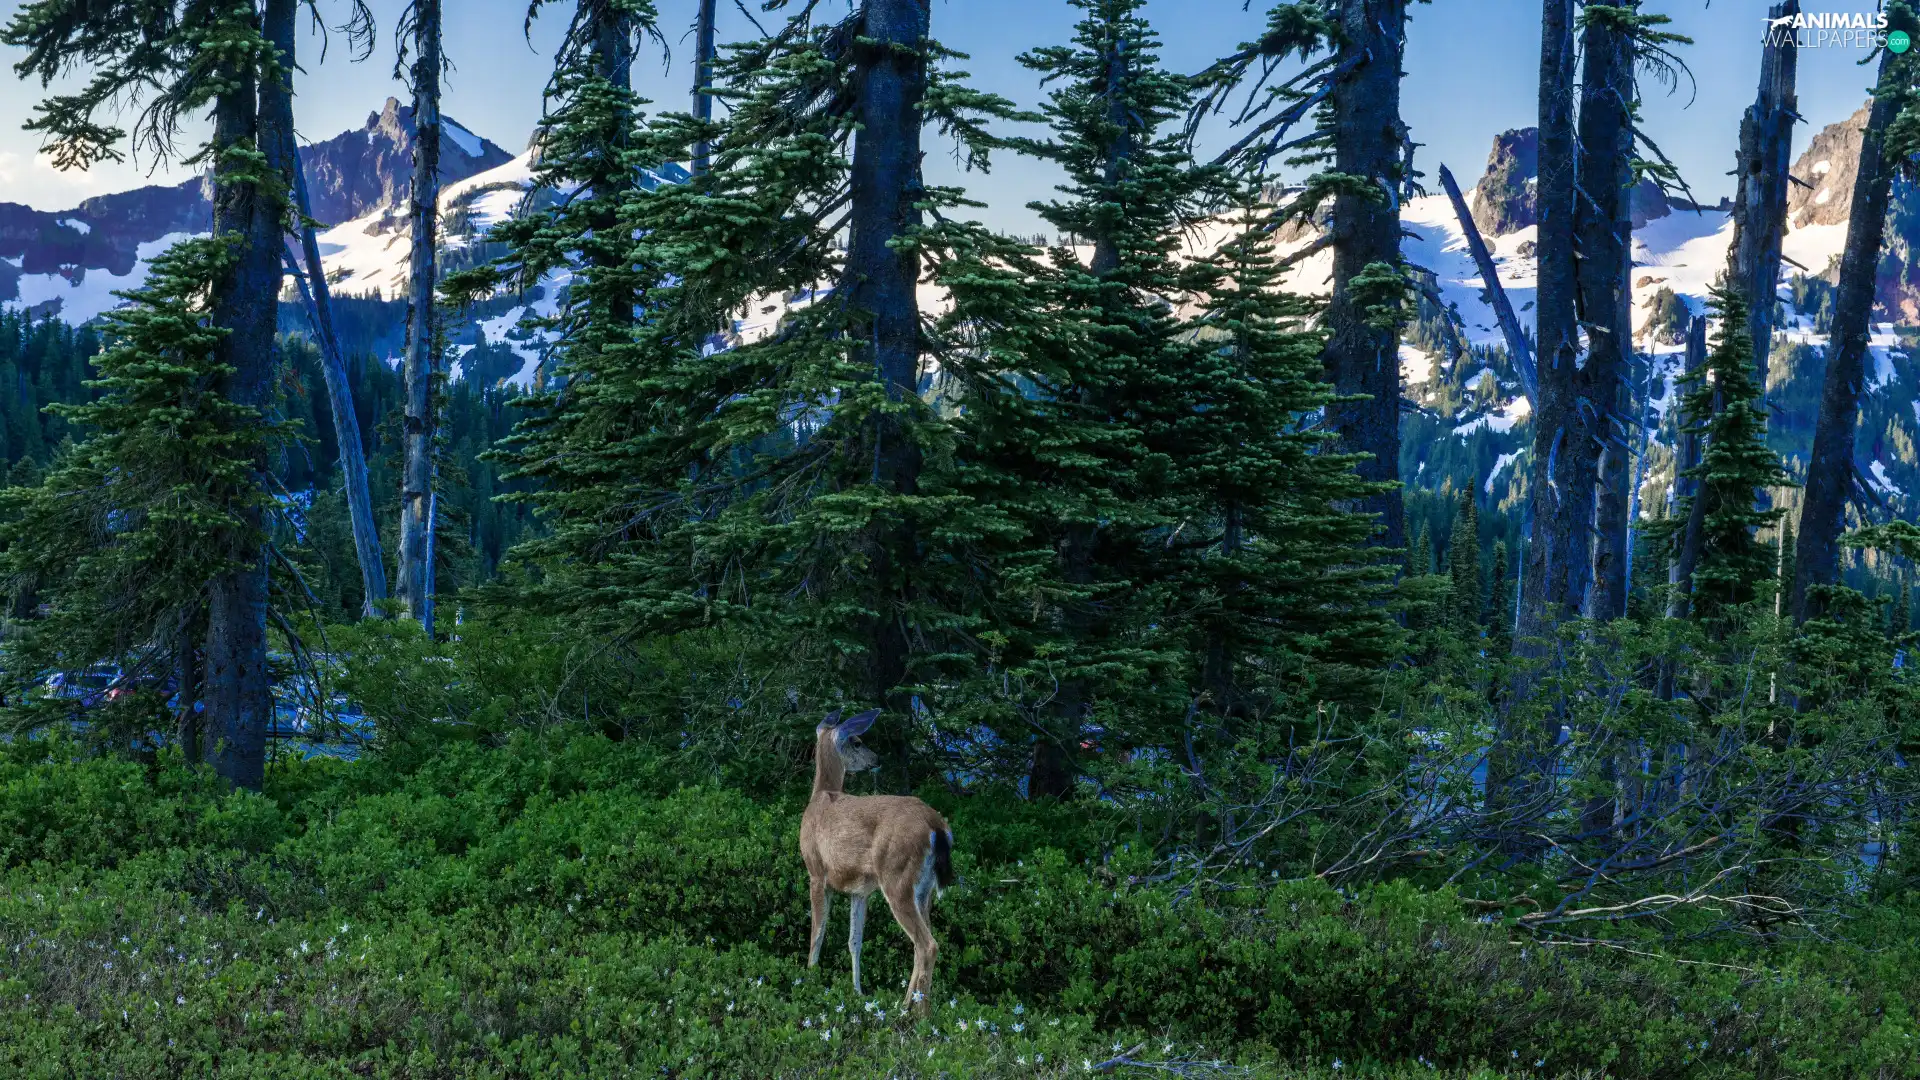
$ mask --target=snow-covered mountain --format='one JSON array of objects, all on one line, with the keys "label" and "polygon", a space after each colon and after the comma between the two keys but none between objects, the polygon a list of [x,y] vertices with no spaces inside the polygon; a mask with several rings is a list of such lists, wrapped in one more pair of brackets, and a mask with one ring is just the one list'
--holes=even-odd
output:
[{"label": "snow-covered mountain", "polygon": [[[1437,195],[1409,200],[1403,211],[1408,262],[1432,271],[1437,291],[1456,313],[1468,350],[1448,340],[1430,303],[1401,351],[1405,392],[1412,406],[1403,431],[1402,477],[1411,485],[1448,499],[1471,487],[1491,505],[1512,507],[1523,495],[1530,436],[1517,380],[1505,361],[1504,342],[1449,200]],[[1770,440],[1794,469],[1805,462],[1823,372],[1835,266],[1843,246],[1865,114],[1863,110],[1814,134],[1793,167],[1789,222],[1769,380]],[[1655,514],[1670,485],[1682,356],[1681,328],[1687,316],[1706,314],[1710,287],[1725,268],[1733,228],[1728,209],[1667,200],[1645,185],[1635,192],[1632,290],[1636,351],[1642,354],[1643,401],[1650,424],[1641,490],[1643,513]],[[1910,361],[1911,324],[1920,320],[1920,187],[1898,184],[1879,278],[1868,387],[1857,445],[1862,470],[1894,513],[1909,513],[1908,492],[1920,491],[1920,377]],[[1532,331],[1535,289],[1533,188],[1537,163],[1532,129],[1497,136],[1485,172],[1469,197],[1471,211],[1493,254],[1501,281],[1524,327]],[[1293,288],[1313,288],[1332,268],[1325,253],[1295,271]]]},{"label": "snow-covered mountain", "polygon": [[[112,292],[138,287],[144,280],[147,261],[178,239],[207,231],[211,223],[210,185],[204,177],[171,186],[151,186],[87,200],[69,211],[48,212],[0,201],[0,305],[27,308],[74,323],[87,322],[120,303]],[[412,110],[390,97],[381,111],[370,113],[365,126],[300,148],[314,216],[324,223],[362,218],[381,207],[403,204],[409,187],[413,141]],[[442,168],[448,180],[460,180],[513,162],[513,155],[449,118],[443,120]]]}]

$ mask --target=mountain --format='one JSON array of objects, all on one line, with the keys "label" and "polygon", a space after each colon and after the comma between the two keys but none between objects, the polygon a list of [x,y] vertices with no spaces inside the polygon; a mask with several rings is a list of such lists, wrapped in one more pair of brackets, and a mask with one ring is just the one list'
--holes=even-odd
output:
[{"label": "mountain", "polygon": [[[1538,165],[1538,130],[1532,127],[1508,130],[1495,137],[1485,170],[1468,200],[1477,228],[1488,236],[1499,236],[1537,225],[1534,189]],[[1637,229],[1672,212],[1674,207],[1660,187],[1651,180],[1643,179],[1634,189],[1630,202],[1633,226]]]},{"label": "mountain", "polygon": [[[144,281],[146,262],[179,238],[207,231],[211,223],[210,184],[203,176],[173,186],[152,186],[88,199],[71,210],[50,212],[0,201],[0,306],[21,307],[74,324],[88,321],[118,304],[112,292],[136,287]],[[413,146],[412,110],[390,97],[381,111],[370,113],[364,127],[300,148],[316,220],[338,222],[358,218],[382,206],[403,205],[409,189]],[[515,156],[449,118],[443,120],[442,166],[446,180],[453,183],[512,162]]]}]

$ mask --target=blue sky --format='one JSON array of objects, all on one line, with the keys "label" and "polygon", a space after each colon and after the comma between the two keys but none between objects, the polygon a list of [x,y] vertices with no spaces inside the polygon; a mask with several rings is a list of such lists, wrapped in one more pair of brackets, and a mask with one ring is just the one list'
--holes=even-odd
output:
[{"label": "blue sky", "polygon": [[[1437,0],[1413,6],[1402,109],[1421,147],[1416,162],[1437,192],[1436,165],[1445,161],[1467,184],[1480,173],[1494,134],[1533,122],[1539,40],[1537,0]],[[1710,200],[1728,192],[1740,114],[1753,98],[1766,0],[1647,0],[1646,8],[1673,16],[1675,30],[1696,39],[1679,50],[1695,75],[1673,94],[1649,86],[1645,124],[1699,194]],[[455,66],[445,90],[444,110],[475,131],[517,152],[537,119],[552,48],[569,5],[559,0],[533,29],[531,46],[521,32],[526,0],[447,0],[446,49]],[[976,84],[1031,106],[1042,98],[1035,76],[1014,61],[1021,49],[1067,39],[1075,12],[1061,0],[933,0],[934,35],[966,54]],[[41,90],[0,71],[0,200],[61,210],[90,195],[146,184],[152,162],[100,167],[88,174],[58,174],[36,155],[37,141],[19,128]],[[372,59],[355,65],[337,38],[322,62],[317,37],[303,39],[297,108],[302,138],[326,138],[359,124],[390,95],[404,93],[390,77],[394,43],[384,35]],[[1193,71],[1258,32],[1266,0],[1150,0],[1147,12],[1164,40],[1163,58],[1175,70]],[[960,178],[989,207],[981,216],[999,228],[1033,232],[1041,223],[1023,204],[1045,196],[1056,178],[1043,165],[1011,158],[998,160],[991,175],[959,178],[942,146],[929,142],[930,167],[943,182]],[[1801,146],[1817,127],[1847,116],[1864,100],[1872,70],[1857,66],[1861,51],[1827,48],[1801,51],[1799,110],[1811,121],[1796,133]],[[688,40],[695,0],[658,0],[671,57],[652,47],[636,66],[636,83],[663,108],[686,107]],[[737,6],[722,0],[721,38],[744,36],[750,28]],[[1807,10],[1871,10],[1873,0],[1809,0]],[[370,0],[385,34],[403,0]],[[0,0],[0,19],[10,19],[22,0]],[[344,0],[318,0],[321,11],[337,17]],[[162,169],[155,180],[182,175]]]}]

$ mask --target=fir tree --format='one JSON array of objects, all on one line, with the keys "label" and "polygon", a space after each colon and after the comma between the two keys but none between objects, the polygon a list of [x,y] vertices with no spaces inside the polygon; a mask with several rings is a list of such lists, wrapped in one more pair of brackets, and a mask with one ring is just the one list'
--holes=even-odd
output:
[{"label": "fir tree", "polygon": [[1335,452],[1332,433],[1304,426],[1334,395],[1320,377],[1324,338],[1308,328],[1317,307],[1278,288],[1281,271],[1265,213],[1245,190],[1233,235],[1200,265],[1199,308],[1183,358],[1164,431],[1176,535],[1159,549],[1178,558],[1169,571],[1182,585],[1182,610],[1193,611],[1207,692],[1223,712],[1244,715],[1257,683],[1286,692],[1309,684],[1322,699],[1347,696],[1371,681],[1360,674],[1385,662],[1397,639],[1382,603],[1389,567],[1363,564],[1359,553],[1375,532],[1375,519],[1352,510],[1380,485],[1363,481],[1356,472],[1360,456]]},{"label": "fir tree", "polygon": [[1451,628],[1463,637],[1474,638],[1478,636],[1482,605],[1478,514],[1475,500],[1470,489],[1462,499],[1461,507],[1454,520],[1448,546],[1450,575],[1452,583]]},{"label": "fir tree", "polygon": [[[926,186],[920,172],[920,129],[929,120],[953,133],[976,161],[989,145],[978,118],[1012,110],[1003,100],[969,92],[939,63],[948,55],[929,37],[925,5],[906,0],[869,0],[841,22],[820,23],[811,4],[768,37],[736,47],[712,61],[714,86],[733,106],[723,125],[672,116],[638,127],[632,94],[585,63],[555,77],[567,103],[547,126],[545,166],[584,185],[619,222],[608,228],[578,206],[536,217],[499,236],[524,245],[519,263],[450,283],[449,291],[472,292],[506,279],[530,286],[552,266],[573,273],[555,381],[509,449],[516,476],[540,482],[534,502],[554,532],[521,552],[543,570],[530,599],[584,615],[621,634],[724,625],[789,640],[858,698],[910,711],[909,674],[944,622],[924,606],[943,546],[969,529],[964,501],[929,497],[924,475],[946,458],[947,424],[921,395],[922,374],[932,363],[915,292],[921,275],[969,231],[938,214],[959,204],[959,192]],[[724,336],[734,313],[774,298],[793,301],[778,331],[748,342]],[[707,170],[683,183],[652,185],[647,171],[686,157],[696,141],[711,147]],[[641,4],[611,0],[603,7],[633,19]],[[904,761],[905,741],[880,748],[891,765]],[[886,736],[900,739],[908,724],[886,724]]]},{"label": "fir tree", "polygon": [[[442,68],[440,0],[413,0],[401,14],[397,36],[402,42],[394,74],[409,83],[413,93],[413,167],[409,194],[410,250],[407,332],[404,365],[406,384],[406,439],[395,593],[408,613],[432,633],[431,571],[427,564],[435,477],[432,465],[439,360],[444,342],[435,297],[438,272],[441,120],[439,104]],[[412,37],[413,63],[407,66],[407,38]]]},{"label": "fir tree", "polygon": [[1495,541],[1491,585],[1488,596],[1489,606],[1486,616],[1489,654],[1497,658],[1504,658],[1512,653],[1512,635],[1515,615],[1512,577],[1507,548],[1504,541]]},{"label": "fir tree", "polygon": [[[8,674],[19,686],[33,683],[48,669],[72,671],[98,660],[118,659],[129,671],[162,674],[172,666],[175,645],[202,623],[207,582],[251,566],[265,537],[258,531],[269,499],[253,465],[278,434],[251,408],[237,404],[221,390],[232,369],[220,361],[218,347],[226,332],[209,324],[209,286],[235,262],[233,246],[220,238],[181,242],[154,260],[146,286],[106,317],[112,345],[97,358],[96,401],[52,408],[94,434],[61,455],[37,485],[11,487],[0,498],[0,569],[15,591],[28,586],[47,606],[45,617],[24,624],[8,646]],[[45,715],[31,710],[21,718],[35,724]]]},{"label": "fir tree", "polygon": [[1064,198],[1032,207],[1059,232],[1088,240],[1091,250],[1083,266],[1075,251],[1057,250],[1053,259],[1062,318],[1075,323],[1087,346],[1057,391],[1061,405],[1102,430],[1104,438],[1079,460],[1078,503],[1060,517],[1055,535],[1060,687],[1037,748],[1031,786],[1041,793],[1064,794],[1078,732],[1098,705],[1096,686],[1117,689],[1122,673],[1140,677],[1178,661],[1177,641],[1151,613],[1169,599],[1155,566],[1163,557],[1149,538],[1169,523],[1174,433],[1189,420],[1177,379],[1195,346],[1169,302],[1192,284],[1176,260],[1182,226],[1196,219],[1214,176],[1195,167],[1175,124],[1191,100],[1187,82],[1160,67],[1158,39],[1141,15],[1139,0],[1073,0],[1083,14],[1070,44],[1033,49],[1020,60],[1056,86],[1044,107],[1053,137],[1020,142],[1022,149],[1065,170]]},{"label": "fir tree", "polygon": [[1703,619],[1720,619],[1730,608],[1752,601],[1761,585],[1779,574],[1770,549],[1757,538],[1757,532],[1781,519],[1783,509],[1758,509],[1756,493],[1792,484],[1765,440],[1765,417],[1758,403],[1761,391],[1755,383],[1744,298],[1718,289],[1712,297],[1720,319],[1719,333],[1702,369],[1681,380],[1689,386],[1683,401],[1687,425],[1704,437],[1705,445],[1700,465],[1686,474],[1697,481],[1696,493],[1686,501],[1700,500],[1703,508],[1700,553],[1690,581],[1693,615]]},{"label": "fir tree", "polygon": [[[173,272],[183,281],[206,271],[204,318],[221,333],[211,340],[212,392],[234,407],[221,418],[241,427],[264,424],[269,401],[294,140],[289,125],[297,0],[267,0],[263,3],[187,3],[170,0],[37,0],[21,9],[4,33],[5,42],[30,50],[15,69],[49,84],[82,63],[94,69],[72,92],[48,95],[28,127],[44,133],[50,154],[62,168],[120,159],[123,133],[100,115],[149,94],[134,131],[135,142],[171,159],[182,124],[203,110],[211,113],[211,138],[185,161],[211,167],[212,233],[225,255],[185,254]],[[203,693],[217,771],[233,785],[258,789],[264,781],[265,735],[272,708],[266,657],[269,596],[266,503],[250,496],[268,483],[265,434],[234,432],[224,445],[253,450],[246,484],[231,475],[232,459],[207,461],[204,469],[236,486],[225,519],[212,534],[223,547],[179,556],[183,564],[220,568],[203,583],[205,613]],[[160,296],[177,311],[189,295],[177,280]],[[107,418],[122,431],[141,420],[124,412]]]}]

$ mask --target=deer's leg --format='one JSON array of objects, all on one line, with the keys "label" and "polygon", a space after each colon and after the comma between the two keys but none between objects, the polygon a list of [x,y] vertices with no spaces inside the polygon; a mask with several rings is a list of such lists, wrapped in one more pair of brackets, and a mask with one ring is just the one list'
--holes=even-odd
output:
[{"label": "deer's leg", "polygon": [[827,890],[823,879],[815,878],[810,881],[810,894],[812,917],[812,926],[808,967],[818,966],[832,905],[832,894]]},{"label": "deer's leg", "polygon": [[890,909],[896,920],[912,941],[914,949],[914,969],[908,985],[906,1002],[923,1014],[928,1010],[933,967],[937,949],[929,924],[922,915],[916,896],[915,881],[903,881],[886,888],[885,895]]},{"label": "deer's leg", "polygon": [[860,979],[860,959],[863,941],[864,925],[868,897],[864,894],[855,894],[850,897],[850,918],[849,943],[852,965],[854,990],[856,995],[862,994]]}]

